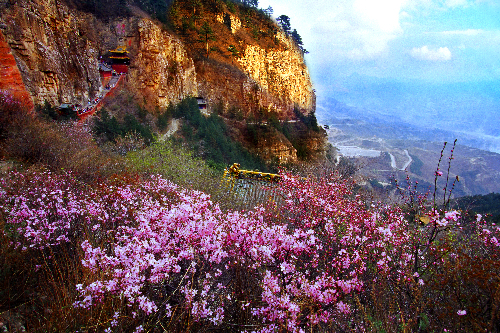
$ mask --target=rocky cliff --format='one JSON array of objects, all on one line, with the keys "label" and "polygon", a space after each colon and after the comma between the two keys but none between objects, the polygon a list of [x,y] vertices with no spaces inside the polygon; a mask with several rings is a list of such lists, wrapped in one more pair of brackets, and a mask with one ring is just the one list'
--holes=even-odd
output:
[{"label": "rocky cliff", "polygon": [[7,43],[3,35],[0,31],[0,90],[9,92],[12,95],[17,99],[23,102],[28,109],[32,109],[34,105],[31,96],[26,89],[16,63],[14,56],[12,55],[10,47]]},{"label": "rocky cliff", "polygon": [[54,105],[65,102],[82,101],[96,94],[100,86],[100,79],[98,69],[99,48],[94,28],[99,28],[99,23],[89,14],[72,12],[67,6],[58,4],[53,0],[27,1],[22,0],[2,7],[0,26],[11,48],[27,89],[33,98],[34,104],[41,104],[46,101]]},{"label": "rocky cliff", "polygon": [[181,42],[163,31],[149,19],[138,17],[117,18],[104,22],[90,14],[75,10],[60,1],[50,0],[29,1],[25,0],[2,8],[0,26],[11,49],[27,89],[33,98],[35,104],[42,104],[46,101],[54,105],[65,103],[85,103],[97,95],[101,87],[101,79],[98,66],[100,58],[113,48],[122,43],[127,43],[132,54],[132,63],[128,82],[138,95],[145,95],[157,105],[163,107],[174,101],[197,94],[196,74],[192,60],[188,58],[185,50]]},{"label": "rocky cliff", "polygon": [[[304,115],[315,111],[315,97],[310,77],[301,52],[291,39],[282,32],[271,19],[257,11],[251,11],[244,7],[227,6],[222,4],[215,8],[207,5],[195,7],[188,2],[178,1],[173,4],[175,14],[172,19],[174,28],[188,48],[190,55],[194,58],[198,77],[198,90],[213,106],[221,102],[226,109],[237,108],[247,117],[251,115],[256,116],[262,112],[276,115],[282,120],[295,118],[294,108],[298,108]],[[205,24],[211,31],[210,39],[200,33]],[[207,57],[205,48],[211,49]],[[205,43],[199,41],[205,39]]]},{"label": "rocky cliff", "polygon": [[[227,118],[236,112],[244,119],[267,118],[272,114],[283,120],[296,119],[297,110],[306,115],[315,112],[315,99],[310,78],[301,53],[288,37],[281,33],[272,21],[238,8],[232,11],[223,6],[212,10],[207,6],[194,10],[187,8],[189,1],[176,1],[173,6],[177,16],[172,17],[173,29],[169,32],[159,23],[129,3],[127,14],[120,17],[99,18],[92,13],[79,10],[69,2],[61,0],[0,0],[0,27],[21,74],[22,80],[34,103],[41,104],[46,101],[54,105],[65,103],[85,103],[100,93],[102,84],[99,68],[100,59],[109,54],[109,50],[121,45],[126,46],[131,59],[127,80],[127,87],[140,103],[144,103],[151,111],[161,109],[188,96],[201,96],[207,101],[209,113],[216,108]],[[261,151],[286,151],[286,160],[295,160],[295,153],[289,142],[282,138],[270,144],[262,142]],[[209,50],[208,43],[200,43],[200,33],[202,22],[207,23],[213,33]],[[205,46],[210,52],[209,56],[204,55]],[[187,30],[182,26],[185,22],[189,22]]]},{"label": "rocky cliff", "polygon": [[311,80],[301,52],[282,32],[278,32],[277,38],[284,44],[284,48],[267,50],[257,45],[248,45],[246,46],[242,57],[237,60],[242,69],[247,73],[266,91],[277,97],[284,105],[279,107],[285,112],[291,110],[296,105],[307,113],[314,111],[315,107]]},{"label": "rocky cliff", "polygon": [[127,39],[132,53],[132,61],[130,70],[129,81],[131,88],[138,94],[145,97],[152,105],[161,108],[165,108],[171,103],[176,103],[188,96],[198,96],[196,71],[193,60],[189,57],[183,43],[172,35],[167,33],[151,20],[133,18],[128,30],[129,35]]}]

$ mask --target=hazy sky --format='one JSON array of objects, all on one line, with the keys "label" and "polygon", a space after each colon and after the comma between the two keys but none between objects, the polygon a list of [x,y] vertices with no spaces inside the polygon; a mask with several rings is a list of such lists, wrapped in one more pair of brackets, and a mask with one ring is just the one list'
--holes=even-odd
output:
[{"label": "hazy sky", "polygon": [[389,78],[403,81],[417,79],[433,82],[457,82],[500,79],[500,0],[316,0],[312,1],[284,0],[259,0],[259,8],[273,7],[275,17],[284,14],[291,18],[292,29],[296,28],[303,38],[305,48],[311,52],[305,57],[319,95],[342,87],[334,87],[339,80],[354,73],[382,78]]}]

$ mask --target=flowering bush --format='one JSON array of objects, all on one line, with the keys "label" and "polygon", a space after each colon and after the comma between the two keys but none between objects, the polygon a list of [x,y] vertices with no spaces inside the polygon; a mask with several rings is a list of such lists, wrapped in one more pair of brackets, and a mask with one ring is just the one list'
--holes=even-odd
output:
[{"label": "flowering bush", "polygon": [[[488,290],[497,282],[498,263],[488,261],[488,271],[480,271],[490,278],[473,290],[479,301],[492,305],[483,314],[474,311],[472,303],[463,299],[471,290],[468,284],[476,281],[472,275],[451,285],[450,276],[458,264],[472,265],[470,257],[485,263],[486,256],[499,259],[500,231],[482,220],[464,221],[461,212],[430,210],[425,215],[430,222],[422,226],[409,219],[402,208],[380,203],[368,203],[353,192],[351,183],[334,176],[312,179],[285,174],[276,191],[282,201],[258,207],[249,212],[223,211],[204,193],[180,188],[159,176],[147,178],[118,178],[90,186],[78,182],[69,174],[58,175],[48,172],[9,173],[1,182],[0,205],[6,221],[4,233],[24,249],[55,249],[62,244],[74,247],[84,271],[75,287],[78,295],[73,305],[78,309],[103,308],[110,316],[96,324],[110,332],[119,327],[126,330],[168,326],[171,331],[193,330],[200,326],[214,325],[223,328],[267,332],[283,331],[300,332],[317,328],[364,331],[381,328],[391,331],[403,327],[408,330],[429,327],[462,330],[493,326],[499,296]],[[439,294],[444,284],[462,292],[462,297]],[[446,313],[451,317],[447,320],[435,313]]]}]

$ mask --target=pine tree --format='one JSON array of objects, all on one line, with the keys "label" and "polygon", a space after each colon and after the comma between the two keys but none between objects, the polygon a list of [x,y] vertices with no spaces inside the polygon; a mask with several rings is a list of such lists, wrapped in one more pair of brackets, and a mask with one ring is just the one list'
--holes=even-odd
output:
[{"label": "pine tree", "polygon": [[304,54],[309,53],[303,46],[303,43],[302,38],[295,28],[290,35],[291,37],[294,41],[297,46]]},{"label": "pine tree", "polygon": [[277,22],[286,34],[289,34],[291,29],[290,18],[286,15],[281,15],[277,18]]},{"label": "pine tree", "polygon": [[199,33],[199,42],[205,43],[206,51],[206,56],[208,59],[210,50],[209,46],[209,42],[214,40],[215,42],[216,38],[212,29],[207,22],[204,22],[204,23],[200,29],[198,35]]}]

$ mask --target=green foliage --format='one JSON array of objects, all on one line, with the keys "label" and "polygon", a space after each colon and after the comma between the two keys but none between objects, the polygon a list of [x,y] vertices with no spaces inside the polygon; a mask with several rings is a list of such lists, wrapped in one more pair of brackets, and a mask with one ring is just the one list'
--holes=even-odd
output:
[{"label": "green foliage", "polygon": [[228,117],[232,119],[235,119],[239,121],[243,121],[244,120],[244,116],[242,110],[234,106],[231,106],[228,111]]},{"label": "green foliage", "polygon": [[152,132],[150,128],[140,123],[137,118],[130,114],[127,114],[124,118],[123,122],[121,123],[113,116],[111,117],[106,109],[102,109],[100,118],[96,118],[94,125],[94,133],[99,136],[104,136],[108,142],[109,141],[116,142],[118,137],[124,137],[128,134],[135,134],[141,137],[148,146],[154,141],[154,139]]},{"label": "green foliage", "polygon": [[196,30],[194,22],[194,20],[186,17],[182,17],[180,27],[178,27],[179,32],[184,35],[185,35],[189,32],[187,31],[194,31]]},{"label": "green foliage", "polygon": [[78,118],[76,112],[70,108],[56,108],[46,101],[45,101],[44,105],[38,105],[35,110],[46,119],[62,121],[69,120],[77,120]]},{"label": "green foliage", "polygon": [[221,0],[211,0],[208,5],[212,12],[217,13],[222,13],[223,11],[223,1]]},{"label": "green foliage", "polygon": [[140,151],[130,152],[126,157],[128,168],[131,172],[144,173],[159,174],[179,185],[185,187],[191,187],[213,194],[220,180],[220,172],[215,171],[207,165],[207,163],[200,158],[194,157],[192,152],[185,148],[171,141],[160,141],[154,143],[145,149]]},{"label": "green foliage", "polygon": [[258,8],[258,0],[226,0],[226,4],[229,8],[230,4],[233,6],[235,5],[233,4],[239,4],[247,8],[254,8],[254,9]]},{"label": "green foliage", "polygon": [[268,120],[269,125],[273,127],[277,130],[281,132],[283,131],[283,128],[278,118],[276,113],[272,113]]},{"label": "green foliage", "polygon": [[459,198],[454,201],[453,205],[460,209],[467,210],[471,214],[480,213],[478,214],[487,215],[485,214],[491,215],[490,221],[496,223],[500,223],[500,193],[491,193],[486,195],[481,195],[467,196]]},{"label": "green foliage", "polygon": [[308,129],[313,131],[318,132],[320,131],[315,114],[314,112],[311,112],[307,115],[302,114],[298,108],[299,107],[295,107],[294,109],[294,113],[298,120],[304,124],[305,124]]},{"label": "green foliage", "polygon": [[290,19],[287,15],[280,15],[276,20],[278,24],[286,34],[292,38],[296,45],[303,54],[305,54],[309,53],[304,47],[303,43],[302,38],[295,28],[292,30]]},{"label": "green foliage", "polygon": [[240,51],[233,45],[229,45],[227,49],[231,54],[232,57],[234,58],[238,58],[240,55]]},{"label": "green foliage", "polygon": [[198,33],[199,38],[198,41],[205,44],[206,52],[206,57],[208,58],[211,49],[209,46],[209,42],[211,41],[215,41],[216,39],[215,35],[212,29],[208,23],[204,22]]},{"label": "green foliage", "polygon": [[259,109],[257,113],[247,118],[246,133],[246,140],[255,146],[258,146],[261,139],[270,135],[276,135],[275,131],[282,133],[297,151],[297,156],[300,160],[307,161],[314,157],[314,153],[310,148],[308,143],[311,136],[311,131],[319,132],[320,128],[317,124],[314,112],[306,116],[302,115],[298,109],[294,109],[299,122],[280,121],[276,113],[272,112],[268,112],[264,109]]},{"label": "green foliage", "polygon": [[263,9],[263,12],[266,16],[271,17],[272,17],[272,15],[274,11],[272,7],[270,6],[267,7],[269,8]]},{"label": "green foliage", "polygon": [[176,109],[171,105],[169,105],[165,111],[158,116],[157,121],[157,127],[158,127],[160,131],[164,131],[168,126],[172,117],[173,110]]},{"label": "green foliage", "polygon": [[231,1],[227,0],[226,3],[226,5],[229,11],[233,13],[235,13],[236,9],[235,4]]},{"label": "green foliage", "polygon": [[310,53],[304,48],[302,38],[295,28],[293,30],[290,35],[299,49],[300,49],[303,54],[305,54]]},{"label": "green foliage", "polygon": [[290,18],[286,15],[280,15],[276,20],[280,26],[286,34],[289,34],[291,30]]},{"label": "green foliage", "polygon": [[254,8],[257,8],[258,6],[258,0],[242,0],[242,3],[246,6]]},{"label": "green foliage", "polygon": [[224,169],[228,164],[232,164],[236,162],[241,164],[242,168],[251,169],[257,169],[263,171],[267,170],[265,163],[253,155],[239,143],[231,139],[229,133],[229,129],[221,118],[214,112],[208,117],[203,116],[199,109],[196,99],[192,98],[182,100],[175,108],[173,115],[176,118],[182,118],[186,121],[181,128],[182,134],[199,155],[206,159],[209,165],[220,170]]}]

